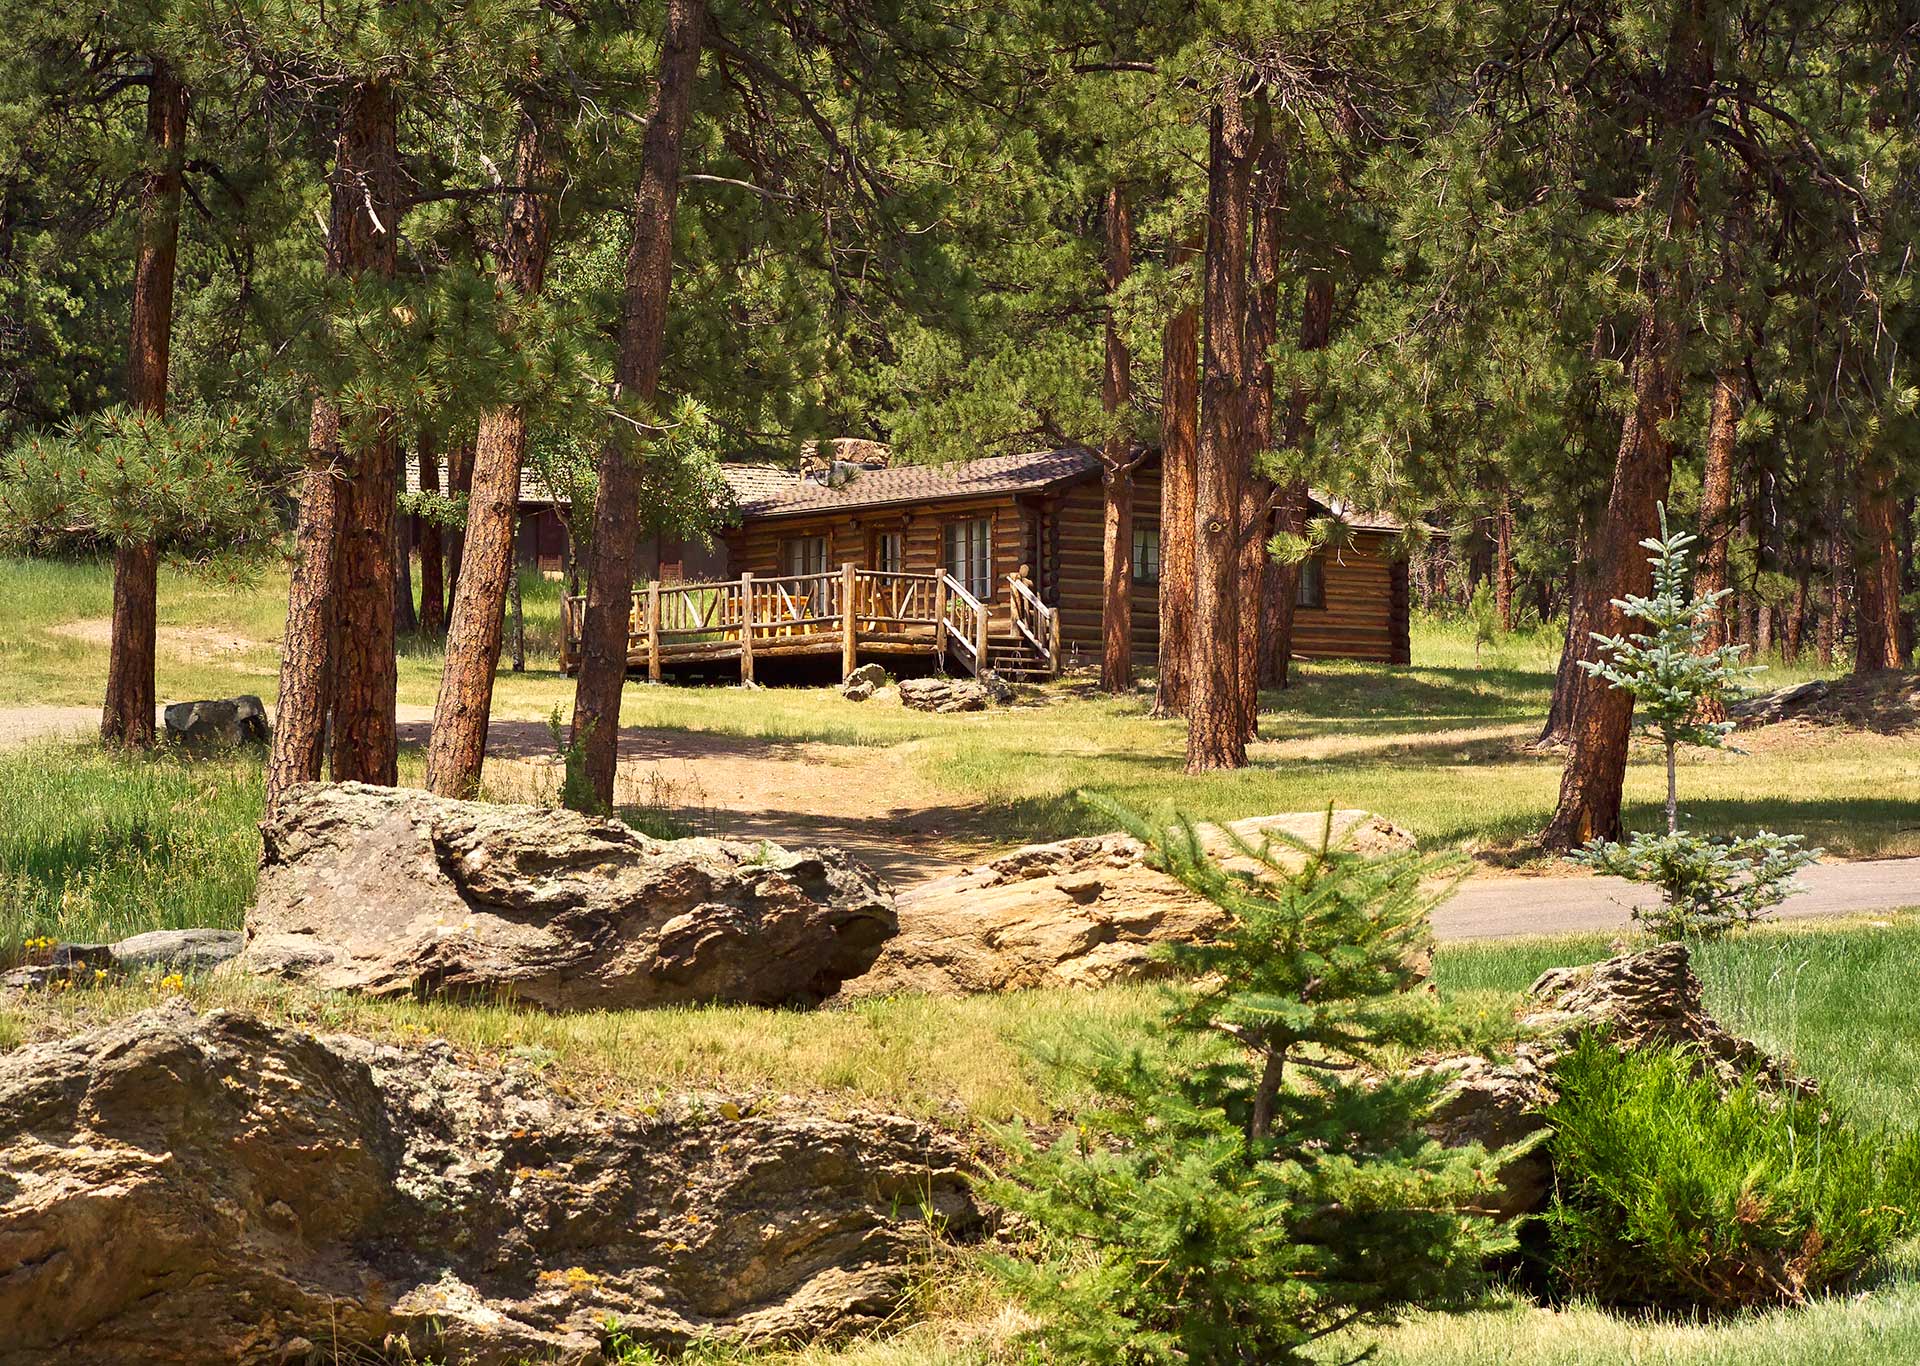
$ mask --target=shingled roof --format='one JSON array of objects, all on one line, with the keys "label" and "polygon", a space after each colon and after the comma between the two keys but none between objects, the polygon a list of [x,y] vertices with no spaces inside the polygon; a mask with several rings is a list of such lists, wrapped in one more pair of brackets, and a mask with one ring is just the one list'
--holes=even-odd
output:
[{"label": "shingled roof", "polygon": [[742,515],[757,518],[780,517],[825,511],[921,503],[1040,491],[1092,475],[1099,469],[1099,456],[1090,450],[1059,450],[990,457],[941,465],[899,465],[882,469],[851,469],[832,485],[793,476],[782,486],[748,495],[736,484],[736,499]]}]

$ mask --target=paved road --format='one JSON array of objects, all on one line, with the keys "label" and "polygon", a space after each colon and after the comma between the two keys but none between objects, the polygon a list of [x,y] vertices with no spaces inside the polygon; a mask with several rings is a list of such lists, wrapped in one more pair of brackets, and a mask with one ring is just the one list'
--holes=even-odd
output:
[{"label": "paved road", "polygon": [[[1435,936],[1442,941],[1621,930],[1630,926],[1630,908],[1658,900],[1651,889],[1612,878],[1553,875],[1469,879],[1449,904],[1434,913]],[[1776,909],[1780,918],[1798,918],[1868,913],[1920,906],[1920,858],[1820,863],[1800,873],[1801,890]]]}]

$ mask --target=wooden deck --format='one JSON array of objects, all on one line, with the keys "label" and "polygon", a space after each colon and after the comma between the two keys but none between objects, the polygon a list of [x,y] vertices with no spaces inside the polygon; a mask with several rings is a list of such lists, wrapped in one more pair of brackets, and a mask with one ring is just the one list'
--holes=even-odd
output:
[{"label": "wooden deck", "polygon": [[[872,571],[845,564],[838,571],[809,575],[754,577],[707,583],[653,583],[634,593],[629,615],[628,665],[657,681],[667,669],[736,662],[742,681],[754,681],[756,660],[839,655],[842,677],[854,669],[862,656],[920,656],[974,675],[998,661],[1014,660],[1021,673],[1056,673],[1059,656],[1057,617],[1021,575],[1009,576],[1009,608],[999,617],[943,569],[929,573]],[[585,598],[564,597],[560,667],[570,675],[578,668]]]}]

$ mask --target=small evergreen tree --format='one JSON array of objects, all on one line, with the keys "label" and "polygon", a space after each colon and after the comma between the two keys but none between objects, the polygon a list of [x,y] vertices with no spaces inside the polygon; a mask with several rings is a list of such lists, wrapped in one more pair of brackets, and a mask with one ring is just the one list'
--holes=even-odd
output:
[{"label": "small evergreen tree", "polygon": [[1641,729],[1661,740],[1667,770],[1665,835],[1636,834],[1626,843],[1595,839],[1573,857],[1601,871],[1661,888],[1664,905],[1652,913],[1636,911],[1635,918],[1663,937],[1716,933],[1756,919],[1787,896],[1793,875],[1819,855],[1801,847],[1801,838],[1762,831],[1742,840],[1708,839],[1680,830],[1676,759],[1681,744],[1723,749],[1734,723],[1718,718],[1742,679],[1762,671],[1739,663],[1743,646],[1708,644],[1714,614],[1730,589],[1690,595],[1686,567],[1695,536],[1669,528],[1665,504],[1659,507],[1660,536],[1642,541],[1653,567],[1653,596],[1628,596],[1618,604],[1625,617],[1646,623],[1647,630],[1621,636],[1593,635],[1598,659],[1579,662],[1579,667],[1634,696]]},{"label": "small evergreen tree", "polygon": [[1353,1324],[1384,1321],[1404,1306],[1453,1300],[1473,1286],[1485,1256],[1510,1244],[1487,1220],[1464,1212],[1489,1189],[1508,1154],[1442,1147],[1422,1132],[1435,1084],[1366,1068],[1389,1046],[1418,1046],[1436,1021],[1410,989],[1418,982],[1429,911],[1452,887],[1432,885],[1446,865],[1414,854],[1367,860],[1332,842],[1330,814],[1320,841],[1234,842],[1253,872],[1228,871],[1208,856],[1191,824],[1156,833],[1119,809],[1112,812],[1137,838],[1157,847],[1156,864],[1229,913],[1215,941],[1171,949],[1185,983],[1171,990],[1151,1046],[1100,1048],[1091,1077],[1104,1100],[1045,1150],[1016,1128],[1003,1134],[1013,1161],[991,1194],[1037,1228],[1041,1260],[997,1263],[1019,1293],[1044,1316],[1035,1334],[1059,1360],[1094,1363],[1283,1363],[1304,1361],[1308,1344]]}]

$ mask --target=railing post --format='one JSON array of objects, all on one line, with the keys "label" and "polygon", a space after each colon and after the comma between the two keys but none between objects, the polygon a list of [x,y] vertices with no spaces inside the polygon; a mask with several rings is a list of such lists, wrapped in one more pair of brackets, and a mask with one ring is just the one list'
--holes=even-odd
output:
[{"label": "railing post", "polygon": [[743,571],[740,582],[742,605],[740,668],[742,685],[751,684],[754,680],[753,636],[754,614],[753,575]]},{"label": "railing post", "polygon": [[977,612],[976,625],[976,648],[974,664],[974,671],[977,676],[985,672],[987,667],[991,607],[988,602],[982,602]]},{"label": "railing post", "polygon": [[842,668],[843,679],[852,674],[857,664],[857,622],[855,610],[856,568],[853,562],[845,562],[842,571],[841,601],[842,611]]},{"label": "railing post", "polygon": [[657,683],[662,678],[660,643],[660,585],[657,579],[649,582],[647,605],[646,628],[648,655],[648,676],[650,681]]},{"label": "railing post", "polygon": [[945,568],[941,566],[935,569],[935,576],[933,600],[934,628],[934,652],[937,663],[944,663],[948,648],[948,623],[947,614],[948,604]]}]

